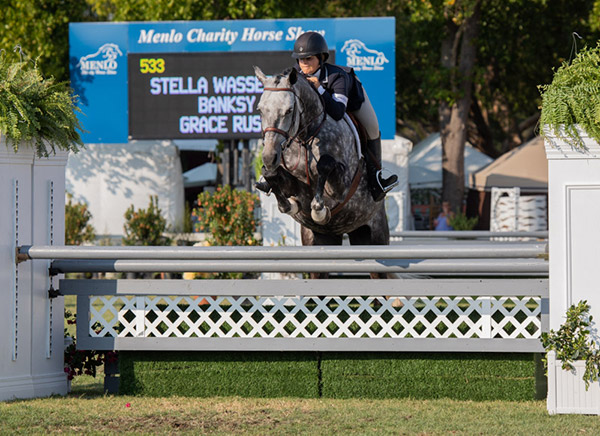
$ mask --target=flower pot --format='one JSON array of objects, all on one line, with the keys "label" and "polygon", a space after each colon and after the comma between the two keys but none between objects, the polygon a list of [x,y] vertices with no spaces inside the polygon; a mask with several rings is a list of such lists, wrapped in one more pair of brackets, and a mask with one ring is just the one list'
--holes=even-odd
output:
[{"label": "flower pot", "polygon": [[556,359],[556,355],[554,351],[550,351],[547,356],[548,362],[548,386],[547,409],[550,414],[591,414],[600,415],[600,382],[597,381],[590,384],[587,390],[583,379],[583,374],[585,370],[585,361],[580,360],[573,363],[574,369],[571,371],[562,369],[562,361]]}]

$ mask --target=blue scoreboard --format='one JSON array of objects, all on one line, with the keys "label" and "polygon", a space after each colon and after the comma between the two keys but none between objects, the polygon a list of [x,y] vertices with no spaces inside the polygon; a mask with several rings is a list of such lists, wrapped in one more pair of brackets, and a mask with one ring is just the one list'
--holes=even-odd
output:
[{"label": "blue scoreboard", "polygon": [[263,87],[254,75],[253,65],[258,65],[266,74],[277,74],[296,62],[290,57],[296,37],[308,30],[320,32],[328,42],[331,62],[352,67],[363,84],[378,116],[383,139],[393,139],[395,132],[395,19],[386,17],[377,18],[297,19],[221,21],[71,23],[69,27],[71,82],[83,113],[80,118],[85,130],[83,140],[87,143],[126,143],[130,139],[246,139],[260,136],[260,120],[256,107]]}]

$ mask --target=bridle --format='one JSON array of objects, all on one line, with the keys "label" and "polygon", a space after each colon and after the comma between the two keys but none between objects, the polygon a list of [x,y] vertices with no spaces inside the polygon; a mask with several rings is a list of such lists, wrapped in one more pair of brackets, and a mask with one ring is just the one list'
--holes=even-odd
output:
[{"label": "bridle", "polygon": [[[323,105],[322,113],[316,116],[301,129],[300,129],[291,138],[289,132],[275,127],[267,127],[262,130],[263,139],[267,132],[274,132],[283,136],[286,140],[281,145],[283,151],[288,145],[294,141],[298,141],[301,145],[306,147],[316,136],[325,122],[326,118],[326,112]],[[292,116],[295,116],[298,101],[302,102],[302,99],[298,96],[293,88],[285,88],[265,87],[263,91],[280,92],[282,91],[287,92],[291,92],[294,96],[294,107],[292,112]],[[300,135],[306,131],[313,123],[316,120],[322,116],[322,120],[317,128],[307,139],[301,140]]]}]

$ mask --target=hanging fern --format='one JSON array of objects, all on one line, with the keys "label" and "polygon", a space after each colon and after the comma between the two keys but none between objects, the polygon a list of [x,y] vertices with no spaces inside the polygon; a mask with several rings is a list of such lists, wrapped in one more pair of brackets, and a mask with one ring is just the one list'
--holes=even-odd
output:
[{"label": "hanging fern", "polygon": [[80,111],[75,104],[74,97],[70,88],[66,83],[55,83],[53,78],[45,79],[33,61],[25,61],[11,62],[3,51],[0,55],[0,135],[5,135],[9,146],[16,152],[21,142],[32,141],[38,156],[47,156],[58,149],[77,152],[82,144],[79,131],[83,130],[75,113]]},{"label": "hanging fern", "polygon": [[[600,142],[600,43],[594,48],[583,48],[570,64],[566,62],[555,72],[552,83],[539,87],[542,97],[542,110],[540,124],[558,137],[563,139],[574,147],[584,147],[579,128],[583,129],[589,136]],[[542,131],[542,135],[547,132]]]}]

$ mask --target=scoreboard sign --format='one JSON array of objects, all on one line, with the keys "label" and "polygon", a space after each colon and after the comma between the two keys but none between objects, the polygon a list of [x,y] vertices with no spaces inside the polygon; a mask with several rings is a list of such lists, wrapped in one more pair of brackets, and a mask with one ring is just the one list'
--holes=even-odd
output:
[{"label": "scoreboard sign", "polygon": [[128,59],[129,83],[129,135],[135,139],[186,139],[192,137],[214,137],[241,139],[256,137],[261,131],[260,117],[256,111],[256,106],[262,92],[262,85],[253,73],[253,64],[259,65],[267,71],[281,71],[289,66],[289,52],[241,52],[224,55],[220,53],[187,53],[129,54]]},{"label": "scoreboard sign", "polygon": [[351,18],[345,19],[271,20],[189,22],[70,23],[71,84],[80,100],[79,105],[83,112],[80,120],[86,130],[82,139],[87,143],[125,143],[132,139],[245,139],[259,137],[261,132],[260,117],[256,110],[263,86],[255,76],[253,66],[257,65],[268,74],[276,74],[293,65],[295,61],[290,57],[296,37],[309,29],[323,34],[330,48],[330,61],[353,67],[368,93],[379,119],[383,139],[393,139],[395,131],[395,23],[393,18]]}]

